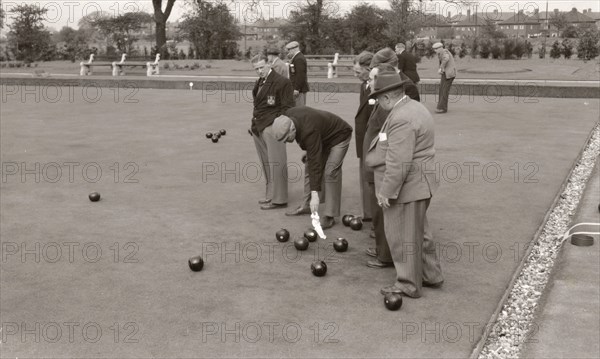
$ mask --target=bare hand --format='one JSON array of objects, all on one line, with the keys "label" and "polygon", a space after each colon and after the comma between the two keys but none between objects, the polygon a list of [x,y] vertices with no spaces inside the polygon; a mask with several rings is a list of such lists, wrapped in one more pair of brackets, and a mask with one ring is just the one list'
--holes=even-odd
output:
[{"label": "bare hand", "polygon": [[385,209],[389,208],[390,206],[389,199],[378,194],[376,195],[379,206],[380,206]]},{"label": "bare hand", "polygon": [[313,213],[318,212],[320,201],[319,196],[317,192],[312,192],[311,194],[310,207],[311,213]]}]

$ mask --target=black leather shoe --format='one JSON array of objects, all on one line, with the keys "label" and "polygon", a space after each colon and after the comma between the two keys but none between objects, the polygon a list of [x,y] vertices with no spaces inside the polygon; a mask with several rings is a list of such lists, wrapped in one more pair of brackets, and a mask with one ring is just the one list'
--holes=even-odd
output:
[{"label": "black leather shoe", "polygon": [[301,206],[291,211],[285,213],[286,216],[294,216],[311,214],[310,208]]},{"label": "black leather shoe", "polygon": [[422,284],[423,287],[435,288],[439,288],[443,285],[444,281],[442,279],[442,281],[435,283],[431,283],[423,281]]},{"label": "black leather shoe", "polygon": [[287,207],[287,203],[282,204],[268,203],[263,205],[262,205],[259,207],[263,210],[268,210],[281,208],[285,208]]},{"label": "black leather shoe", "polygon": [[373,260],[367,261],[367,263],[366,265],[371,268],[383,268],[392,267],[394,266],[393,262],[382,262],[377,259],[375,259]]},{"label": "black leather shoe", "polygon": [[333,217],[325,216],[324,216],[320,223],[322,228],[322,229],[326,229],[330,228],[335,224],[335,220]]},{"label": "black leather shoe", "polygon": [[257,202],[262,205],[263,204],[267,204],[271,202],[271,200],[269,199],[262,199]]},{"label": "black leather shoe", "polygon": [[377,252],[375,248],[369,248],[365,251],[367,255],[375,258],[377,257]]}]

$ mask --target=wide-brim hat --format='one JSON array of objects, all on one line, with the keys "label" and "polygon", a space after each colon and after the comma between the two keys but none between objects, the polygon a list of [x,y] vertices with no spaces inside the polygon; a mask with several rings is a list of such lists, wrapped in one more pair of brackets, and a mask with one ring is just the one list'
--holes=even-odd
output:
[{"label": "wide-brim hat", "polygon": [[386,92],[400,88],[404,86],[410,82],[410,80],[402,80],[400,74],[395,71],[390,71],[388,72],[380,72],[375,79],[373,87],[373,92],[369,96],[369,98],[373,98],[377,96]]}]

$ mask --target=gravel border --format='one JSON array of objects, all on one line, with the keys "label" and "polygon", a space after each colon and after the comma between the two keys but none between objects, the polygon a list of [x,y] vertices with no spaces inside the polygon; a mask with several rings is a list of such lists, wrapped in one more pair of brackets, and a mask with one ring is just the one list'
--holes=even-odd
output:
[{"label": "gravel border", "polygon": [[576,212],[580,200],[588,180],[591,175],[600,152],[600,124],[597,124],[591,134],[579,160],[572,170],[564,188],[548,216],[538,237],[532,242],[530,247],[507,297],[495,320],[491,318],[491,330],[485,341],[478,357],[491,359],[502,358],[518,358],[521,350],[529,338],[528,334],[532,328],[538,303],[546,287],[554,265],[563,243],[563,236],[569,228],[572,219]]}]

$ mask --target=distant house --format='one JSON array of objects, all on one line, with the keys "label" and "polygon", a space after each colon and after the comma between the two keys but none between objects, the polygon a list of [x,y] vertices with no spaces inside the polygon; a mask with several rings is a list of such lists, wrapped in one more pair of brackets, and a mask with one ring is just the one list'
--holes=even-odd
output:
[{"label": "distant house", "polygon": [[[507,19],[498,23],[497,25],[499,30],[505,33],[509,37],[522,37],[526,38],[538,36],[541,30],[541,25],[539,21],[536,17],[530,16],[525,15],[521,9],[518,13]],[[535,12],[534,15],[538,15]]]},{"label": "distant house", "polygon": [[459,38],[472,38],[477,36],[480,32],[480,28],[486,24],[486,20],[479,15],[471,15],[470,10],[467,10],[467,15],[463,17],[462,13],[456,16],[452,19],[453,24],[454,32],[455,37]]},{"label": "distant house", "polygon": [[541,29],[547,31],[549,36],[554,37],[560,36],[559,31],[556,27],[551,25],[552,19],[559,16],[564,16],[566,23],[575,27],[579,27],[585,24],[591,25],[592,24],[596,24],[598,27],[598,21],[591,17],[587,15],[587,13],[592,11],[586,11],[586,14],[579,12],[576,8],[572,8],[572,10],[568,12],[560,12],[557,8],[552,12],[540,12],[538,17],[541,24]]},{"label": "distant house", "polygon": [[584,9],[583,11],[583,15],[587,16],[594,20],[597,27],[600,31],[600,12],[592,12],[590,7],[590,9]]},{"label": "distant house", "polygon": [[281,34],[279,30],[281,26],[282,26],[286,23],[285,20],[277,18],[272,18],[268,20],[262,19],[250,24],[239,24],[238,26],[242,34],[246,39],[251,40],[275,40],[280,38]]}]

